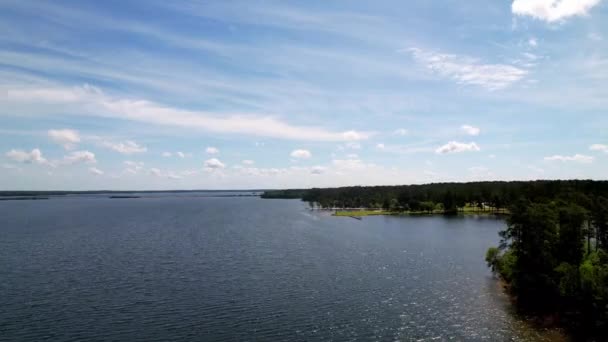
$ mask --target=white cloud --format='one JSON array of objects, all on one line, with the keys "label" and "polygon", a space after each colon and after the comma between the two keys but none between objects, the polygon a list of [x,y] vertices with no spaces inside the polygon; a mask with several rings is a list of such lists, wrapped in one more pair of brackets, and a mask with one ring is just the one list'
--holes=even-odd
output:
[{"label": "white cloud", "polygon": [[90,169],[89,167],[89,172],[96,175],[103,175],[104,173],[103,171],[97,168],[93,167],[91,167]]},{"label": "white cloud", "polygon": [[73,149],[81,140],[78,132],[74,130],[68,129],[62,129],[58,130],[49,130],[47,133],[50,138],[55,142],[63,146],[67,150]]},{"label": "white cloud", "polygon": [[225,164],[223,163],[219,160],[215,158],[213,158],[206,160],[204,163],[204,168],[208,170],[222,169],[225,168]]},{"label": "white cloud", "polygon": [[97,163],[97,161],[95,157],[95,154],[89,151],[76,151],[72,152],[63,158],[62,163],[65,164],[73,164],[81,162],[92,164]]},{"label": "white cloud", "polygon": [[393,134],[403,136],[407,135],[409,133],[407,129],[401,128],[397,129],[393,132]]},{"label": "white cloud", "polygon": [[122,154],[127,154],[142,153],[147,151],[147,148],[136,143],[136,142],[128,140],[129,141],[115,143],[107,141],[102,142],[103,146],[111,149]]},{"label": "white cloud", "polygon": [[244,165],[253,165],[255,162],[252,160],[243,160],[241,163]]},{"label": "white cloud", "polygon": [[372,134],[368,132],[366,133],[358,132],[353,130],[342,133],[343,140],[349,141],[360,140],[364,140],[371,136]]},{"label": "white cloud", "polygon": [[466,143],[451,141],[444,145],[439,147],[434,151],[438,154],[456,153],[470,151],[480,151],[479,146],[474,142]]},{"label": "white cloud", "polygon": [[27,163],[48,164],[48,162],[43,156],[40,150],[36,148],[30,152],[19,150],[14,149],[6,153],[6,156],[11,159],[18,162]]},{"label": "white cloud", "polygon": [[378,143],[376,146],[376,148],[381,150],[385,148],[385,145],[382,143]]},{"label": "white cloud", "polygon": [[538,44],[536,39],[534,38],[530,38],[528,41],[528,45],[532,47],[537,47]]},{"label": "white cloud", "polygon": [[553,22],[562,20],[572,16],[581,16],[586,15],[590,9],[598,4],[601,0],[514,0],[511,7],[513,14],[521,16],[530,16],[536,19],[543,20],[547,22]]},{"label": "white cloud", "polygon": [[544,158],[545,161],[552,161],[569,162],[588,163],[592,163],[595,157],[578,154],[576,154],[572,156],[555,155],[547,157]]},{"label": "white cloud", "polygon": [[608,153],[608,145],[600,144],[594,144],[590,146],[589,149],[595,151],[601,151],[607,153]]},{"label": "white cloud", "polygon": [[291,157],[301,159],[307,159],[311,157],[312,155],[310,151],[302,149],[298,149],[291,152]]},{"label": "white cloud", "polygon": [[462,125],[461,128],[465,133],[472,136],[476,136],[480,134],[480,128],[468,125]]},{"label": "white cloud", "polygon": [[30,109],[35,111],[39,114],[44,115],[49,112],[49,106],[57,106],[65,111],[69,110],[73,113],[78,114],[86,113],[92,115],[128,120],[163,126],[183,127],[193,129],[200,129],[212,132],[238,134],[284,139],[314,141],[350,141],[367,139],[374,133],[368,132],[360,132],[352,130],[341,132],[330,131],[321,127],[292,125],[273,116],[255,113],[216,113],[201,111],[195,111],[169,107],[142,99],[115,98],[107,95],[97,88],[86,85],[82,87],[68,88],[63,87],[45,88],[12,88],[7,90],[4,99],[10,102],[33,104]]},{"label": "white cloud", "polygon": [[416,61],[437,74],[444,77],[450,78],[462,84],[479,86],[491,90],[497,90],[502,89],[522,79],[527,73],[527,71],[511,65],[501,64],[485,64],[474,58],[452,54],[447,54],[437,53],[416,48],[412,48],[408,50],[413,56]]},{"label": "white cloud", "polygon": [[214,147],[207,147],[206,149],[206,153],[209,154],[216,155],[214,154],[219,154],[220,150]]},{"label": "white cloud", "polygon": [[347,157],[349,159],[359,159],[359,156],[356,154],[348,154]]},{"label": "white cloud", "polygon": [[161,155],[164,157],[169,158],[174,156],[184,159],[182,158],[192,157],[192,153],[187,153],[179,151],[175,152],[170,152],[166,151],[168,152],[163,152]]}]

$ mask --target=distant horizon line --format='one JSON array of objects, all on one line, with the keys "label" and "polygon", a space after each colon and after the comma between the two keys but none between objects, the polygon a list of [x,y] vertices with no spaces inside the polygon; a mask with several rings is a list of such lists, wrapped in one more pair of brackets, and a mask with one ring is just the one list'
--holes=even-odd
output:
[{"label": "distant horizon line", "polygon": [[239,189],[188,189],[142,190],[115,190],[105,189],[71,190],[0,190],[0,196],[5,193],[29,193],[33,192],[42,193],[115,193],[120,192],[124,193],[135,192],[161,193],[166,192],[242,192],[263,191],[286,190],[303,190],[317,188],[321,189],[326,188],[362,187],[382,187],[405,186],[419,185],[438,184],[457,184],[480,183],[487,183],[502,182],[506,183],[513,182],[564,181],[582,181],[607,182],[608,178],[602,180],[586,178],[582,179],[574,178],[568,179],[547,179],[525,180],[494,180],[472,181],[447,181],[437,182],[417,183],[403,184],[381,185],[347,185],[339,186],[319,187],[315,186],[311,187],[295,187],[273,188]]}]

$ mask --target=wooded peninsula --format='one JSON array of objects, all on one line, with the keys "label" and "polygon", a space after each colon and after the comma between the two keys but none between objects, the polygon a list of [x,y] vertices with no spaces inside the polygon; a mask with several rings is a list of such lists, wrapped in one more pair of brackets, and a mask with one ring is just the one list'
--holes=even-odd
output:
[{"label": "wooded peninsula", "polygon": [[513,296],[518,309],[543,321],[554,323],[567,328],[578,339],[594,339],[605,340],[608,336],[608,181],[576,180],[557,180],[553,181],[537,181],[446,183],[394,186],[357,186],[353,187],[300,189],[265,191],[261,198],[298,198],[308,202],[311,208],[338,210],[353,209],[390,213],[437,213],[455,216],[469,208],[506,214],[507,227],[500,233],[500,245],[488,248],[486,262],[493,272],[505,282],[507,291]]}]

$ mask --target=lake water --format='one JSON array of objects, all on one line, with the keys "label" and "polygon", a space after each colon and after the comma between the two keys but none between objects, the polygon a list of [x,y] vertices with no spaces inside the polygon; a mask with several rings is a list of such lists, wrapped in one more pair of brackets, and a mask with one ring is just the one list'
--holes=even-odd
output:
[{"label": "lake water", "polygon": [[505,226],[503,221],[489,218],[399,217],[367,217],[360,221],[308,210],[303,202],[296,200],[266,200],[250,197],[202,197],[165,194],[133,199],[110,199],[105,196],[70,196],[37,201],[0,201],[0,341],[75,341],[79,340],[168,341],[313,341],[368,341],[448,340],[463,341],[552,340],[552,335],[534,329],[511,313],[510,304],[483,261],[486,248],[499,242],[497,232]]}]

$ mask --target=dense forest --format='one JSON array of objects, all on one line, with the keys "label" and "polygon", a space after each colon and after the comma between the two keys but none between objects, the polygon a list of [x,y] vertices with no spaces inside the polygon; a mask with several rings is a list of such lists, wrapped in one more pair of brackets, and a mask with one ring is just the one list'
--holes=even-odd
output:
[{"label": "dense forest", "polygon": [[488,207],[508,213],[506,229],[500,233],[500,246],[488,248],[486,260],[493,272],[504,280],[507,288],[522,311],[569,328],[579,340],[588,337],[606,341],[608,337],[608,181],[571,180],[562,181],[443,183],[402,186],[351,187],[320,189],[267,191],[262,198],[299,198],[318,208],[363,208],[393,211],[422,211],[437,212],[438,207],[443,214],[456,214],[465,207]]},{"label": "dense forest", "polygon": [[561,198],[567,200],[577,194],[583,194],[594,198],[602,196],[608,198],[608,181],[572,180],[568,181],[535,181],[448,183],[438,183],[419,185],[385,186],[361,186],[334,188],[295,189],[267,191],[262,194],[262,198],[297,198],[306,201],[313,207],[328,209],[353,208],[383,209],[393,211],[422,211],[440,208],[446,213],[456,213],[458,209],[467,206],[490,207],[498,210],[507,208],[513,204],[522,197],[534,202],[542,202]]}]

